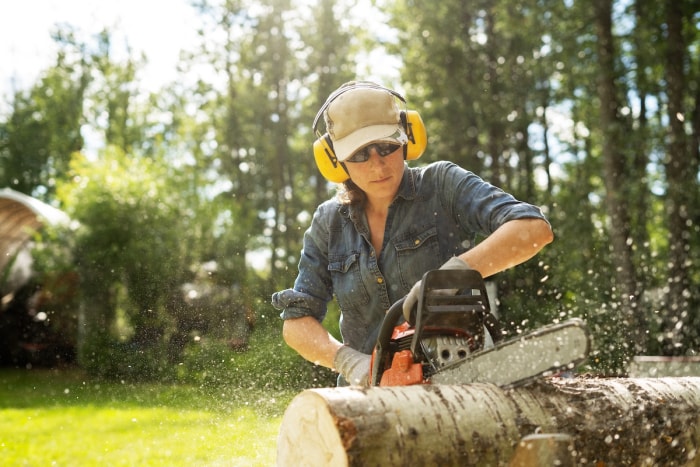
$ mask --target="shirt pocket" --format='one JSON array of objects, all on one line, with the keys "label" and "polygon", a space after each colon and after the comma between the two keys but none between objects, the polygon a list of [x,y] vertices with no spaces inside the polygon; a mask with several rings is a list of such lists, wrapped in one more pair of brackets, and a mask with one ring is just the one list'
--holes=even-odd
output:
[{"label": "shirt pocket", "polygon": [[412,232],[408,235],[396,240],[394,244],[397,255],[397,262],[403,285],[410,288],[416,281],[420,280],[424,273],[432,269],[437,269],[444,263],[444,259],[440,256],[440,247],[436,226],[427,226],[429,227]]},{"label": "shirt pocket", "polygon": [[328,269],[330,273],[333,286],[333,290],[340,306],[344,314],[351,310],[367,305],[369,301],[369,295],[362,279],[360,260],[360,255],[356,252],[345,256],[333,258],[328,265]]}]

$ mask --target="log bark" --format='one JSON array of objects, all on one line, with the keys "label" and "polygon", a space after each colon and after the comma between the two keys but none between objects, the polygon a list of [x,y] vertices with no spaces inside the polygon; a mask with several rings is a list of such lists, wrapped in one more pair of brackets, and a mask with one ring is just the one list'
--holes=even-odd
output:
[{"label": "log bark", "polygon": [[395,466],[416,465],[465,466],[508,466],[520,441],[533,433],[554,433],[571,436],[571,455],[576,465],[644,465],[687,466],[700,465],[700,377],[679,378],[548,379],[523,388],[505,390],[489,384],[454,385],[423,385],[403,387],[310,389],[297,395],[289,405],[282,419],[278,440],[277,466]]},{"label": "log bark", "polygon": [[572,467],[576,464],[574,462],[572,438],[568,435],[560,434],[534,434],[525,437],[520,441],[510,462],[508,467],[549,467],[553,466],[566,467]]}]

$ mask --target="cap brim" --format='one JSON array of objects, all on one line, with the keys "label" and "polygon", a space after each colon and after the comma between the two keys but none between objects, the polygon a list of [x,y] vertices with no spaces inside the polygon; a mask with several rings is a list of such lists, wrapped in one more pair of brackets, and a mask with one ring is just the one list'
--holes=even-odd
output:
[{"label": "cap brim", "polygon": [[395,142],[399,144],[404,144],[407,139],[403,130],[400,125],[393,124],[387,125],[376,125],[362,128],[339,140],[333,141],[333,148],[337,159],[342,162],[349,158],[353,153],[367,145],[376,142]]}]

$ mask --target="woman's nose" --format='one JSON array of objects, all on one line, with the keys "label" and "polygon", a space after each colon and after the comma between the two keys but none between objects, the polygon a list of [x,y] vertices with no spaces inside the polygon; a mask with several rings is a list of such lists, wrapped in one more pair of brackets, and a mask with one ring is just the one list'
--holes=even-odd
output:
[{"label": "woman's nose", "polygon": [[369,157],[367,162],[373,165],[378,164],[384,165],[385,164],[384,157],[380,156],[376,148],[372,147],[369,151]]}]

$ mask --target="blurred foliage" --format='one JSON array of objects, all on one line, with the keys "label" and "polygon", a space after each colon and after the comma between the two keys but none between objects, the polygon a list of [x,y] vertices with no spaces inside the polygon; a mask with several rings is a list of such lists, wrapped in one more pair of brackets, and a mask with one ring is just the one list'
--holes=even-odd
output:
[{"label": "blurred foliage", "polygon": [[[556,241],[532,261],[494,277],[501,319],[512,334],[572,316],[585,318],[595,337],[591,371],[620,374],[634,353],[695,354],[700,346],[697,286],[700,281],[700,194],[698,175],[700,63],[697,59],[699,10],[694,2],[597,1],[593,9],[586,2],[462,0],[386,0],[373,3],[373,15],[357,15],[354,2],[332,0],[235,2],[194,1],[201,41],[182,53],[178,75],[159,92],[143,93],[139,77],[147,57],[115,58],[109,30],[87,40],[65,25],[53,34],[59,48],[56,61],[31,89],[14,94],[9,115],[0,121],[0,186],[9,186],[64,209],[75,222],[69,229],[44,230],[35,250],[39,280],[73,273],[79,275],[80,295],[52,314],[53,326],[77,334],[80,364],[95,374],[133,379],[155,378],[211,384],[241,382],[268,387],[293,384],[332,384],[332,375],[301,360],[283,344],[277,312],[269,304],[270,293],[293,284],[303,235],[316,205],[333,191],[319,175],[310,156],[312,118],[329,93],[346,80],[372,78],[401,90],[426,123],[430,137],[428,152],[416,165],[449,158],[526,201],[541,205],[554,227]],[[334,304],[325,324],[337,336],[338,306]]]},{"label": "blurred foliage", "polygon": [[335,385],[336,376],[332,371],[306,361],[284,343],[279,326],[268,325],[257,329],[250,336],[250,351],[234,351],[223,342],[208,338],[194,339],[189,343],[182,363],[177,366],[175,376],[178,381],[208,386],[227,386],[273,390],[279,390],[293,388],[300,390],[310,387],[326,387]]}]

